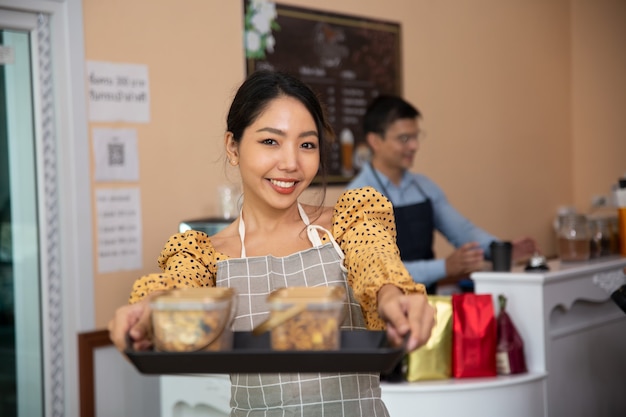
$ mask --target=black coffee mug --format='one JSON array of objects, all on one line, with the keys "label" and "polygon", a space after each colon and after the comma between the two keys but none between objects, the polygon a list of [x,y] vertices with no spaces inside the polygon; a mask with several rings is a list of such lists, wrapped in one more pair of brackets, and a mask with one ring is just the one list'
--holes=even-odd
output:
[{"label": "black coffee mug", "polygon": [[493,271],[508,272],[511,270],[512,258],[512,243],[508,241],[493,241],[490,245],[490,250],[492,263],[493,267]]}]

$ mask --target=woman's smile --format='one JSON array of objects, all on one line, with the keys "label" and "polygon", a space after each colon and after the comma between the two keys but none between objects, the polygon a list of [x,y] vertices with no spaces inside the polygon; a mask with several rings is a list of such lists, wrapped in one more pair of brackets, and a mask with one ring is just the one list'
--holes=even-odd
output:
[{"label": "woman's smile", "polygon": [[273,188],[278,192],[284,194],[288,194],[294,191],[296,187],[295,186],[298,181],[292,180],[284,180],[268,179]]}]

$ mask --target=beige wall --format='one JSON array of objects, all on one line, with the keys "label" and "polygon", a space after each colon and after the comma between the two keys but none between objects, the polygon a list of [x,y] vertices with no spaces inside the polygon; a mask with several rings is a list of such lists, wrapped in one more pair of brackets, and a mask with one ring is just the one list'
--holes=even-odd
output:
[{"label": "beige wall", "polygon": [[571,142],[573,158],[572,183],[575,184],[572,202],[582,210],[589,208],[592,196],[610,194],[610,185],[616,182],[617,176],[626,175],[626,60],[626,0],[604,0],[599,2],[579,0],[572,2],[572,106],[571,104],[573,132]]},{"label": "beige wall", "polygon": [[[479,225],[505,239],[525,234],[534,236],[548,255],[555,253],[550,223],[558,205],[573,204],[584,210],[593,195],[607,193],[611,183],[626,169],[625,126],[617,111],[625,108],[625,2],[618,0],[507,0],[440,1],[424,0],[291,0],[284,3],[401,22],[403,41],[404,95],[424,113],[423,128],[429,133],[413,168],[438,181],[457,208]],[[227,181],[222,155],[222,138],[226,111],[234,90],[244,77],[241,1],[193,0],[141,0],[110,2],[83,0],[85,29],[85,54],[87,60],[145,64],[149,67],[152,118],[150,124],[89,124],[94,127],[134,127],[138,130],[144,242],[142,271],[94,275],[96,325],[103,328],[116,306],[125,303],[132,283],[140,274],[157,271],[156,256],[181,219],[218,214],[214,201],[217,185]],[[342,190],[336,186],[328,191],[327,202],[332,203]],[[450,249],[440,238],[437,243],[438,254],[445,255]],[[93,182],[93,188],[121,185]]]}]

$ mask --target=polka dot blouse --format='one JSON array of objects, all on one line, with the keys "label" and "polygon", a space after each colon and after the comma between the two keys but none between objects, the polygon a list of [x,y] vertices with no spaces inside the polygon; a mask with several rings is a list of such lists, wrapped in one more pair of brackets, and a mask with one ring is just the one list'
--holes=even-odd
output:
[{"label": "polka dot blouse", "polygon": [[[399,251],[395,243],[395,222],[392,206],[388,199],[371,187],[344,191],[334,208],[331,233],[345,254],[344,264],[348,270],[348,281],[363,310],[367,326],[371,329],[383,329],[384,324],[377,314],[376,302],[378,290],[384,285],[393,284],[406,293],[418,292],[424,294],[424,286],[413,281],[400,258]],[[143,276],[134,283],[129,302],[134,303],[153,291],[187,287],[214,286],[217,269],[217,261],[230,258],[213,248],[210,238],[204,232],[188,231],[173,235],[167,242],[158,259],[158,264],[163,272]],[[328,236],[322,236],[322,242],[328,241]]]}]

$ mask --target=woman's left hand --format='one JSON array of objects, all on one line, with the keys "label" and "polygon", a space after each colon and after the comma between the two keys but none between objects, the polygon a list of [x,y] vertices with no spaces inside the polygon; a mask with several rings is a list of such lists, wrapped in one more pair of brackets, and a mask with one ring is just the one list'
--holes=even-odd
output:
[{"label": "woman's left hand", "polygon": [[392,344],[398,346],[406,343],[405,347],[407,352],[413,351],[426,343],[430,336],[435,323],[435,310],[428,302],[426,294],[405,294],[398,288],[389,284],[382,287],[378,293],[378,312],[380,316],[387,324],[387,335]]}]

